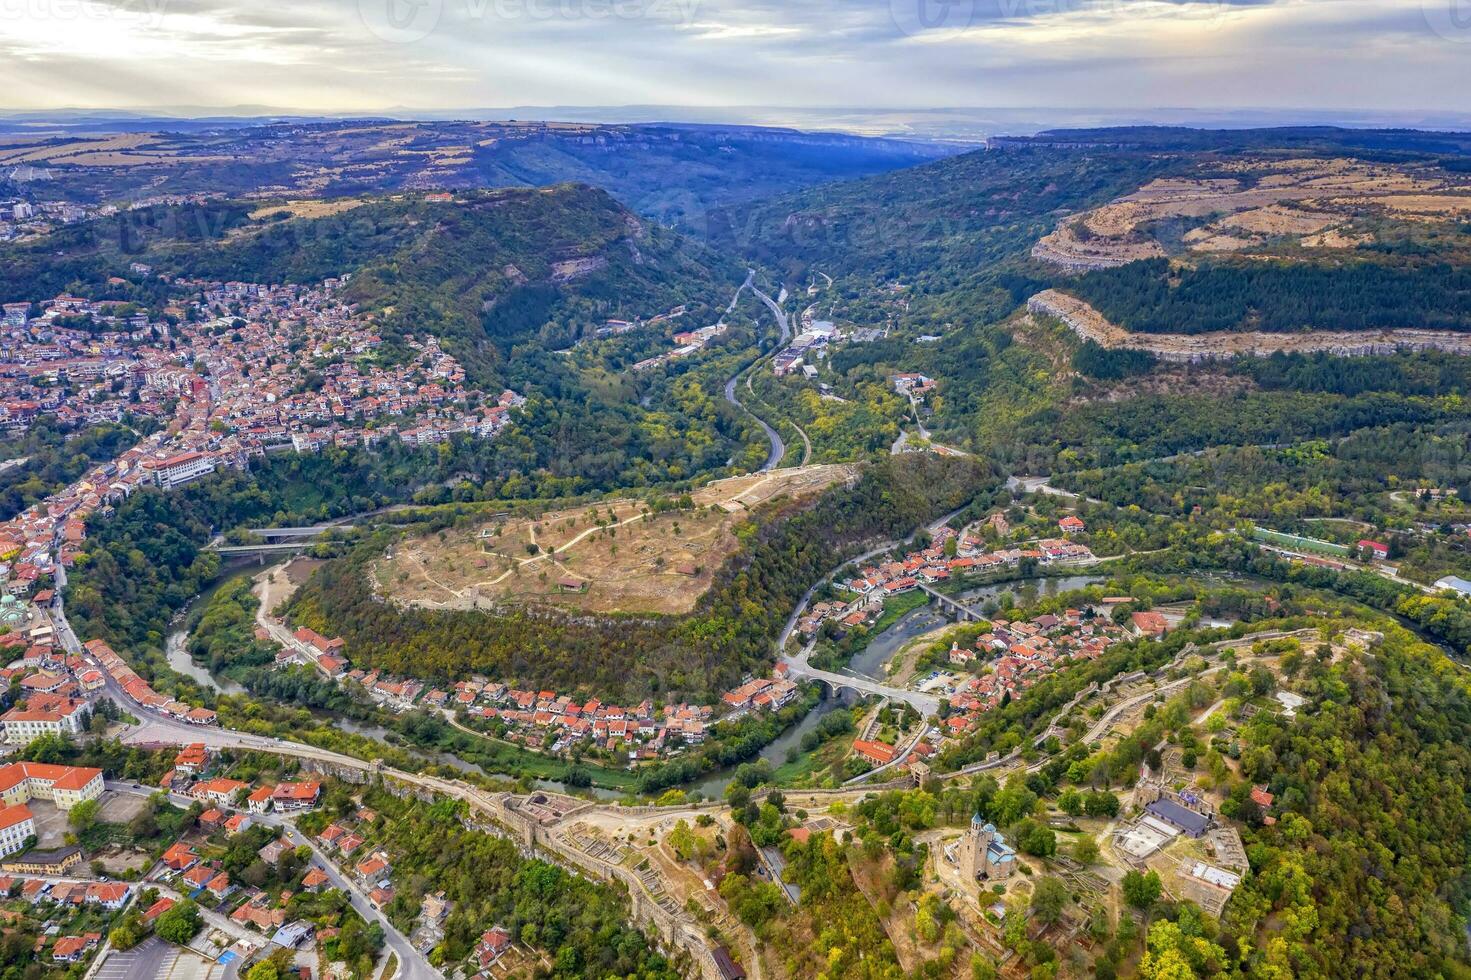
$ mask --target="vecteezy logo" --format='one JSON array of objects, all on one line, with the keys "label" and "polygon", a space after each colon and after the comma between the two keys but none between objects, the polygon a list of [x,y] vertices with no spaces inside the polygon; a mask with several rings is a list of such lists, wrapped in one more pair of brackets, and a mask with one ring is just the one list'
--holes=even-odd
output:
[{"label": "vecteezy logo", "polygon": [[976,20],[978,0],[889,0],[891,19],[901,33],[912,36],[935,30],[963,30],[972,26]]},{"label": "vecteezy logo", "polygon": [[383,41],[394,43],[411,43],[424,39],[437,27],[443,11],[443,0],[358,0],[360,19],[369,32]]},{"label": "vecteezy logo", "polygon": [[1471,43],[1471,0],[1422,0],[1421,5],[1423,14],[1427,24],[1434,33],[1444,39],[1464,43]]}]

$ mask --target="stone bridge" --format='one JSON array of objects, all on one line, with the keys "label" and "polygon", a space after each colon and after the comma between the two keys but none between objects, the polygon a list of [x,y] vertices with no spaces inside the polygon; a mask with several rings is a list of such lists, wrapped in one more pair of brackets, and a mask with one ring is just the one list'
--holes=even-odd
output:
[{"label": "stone bridge", "polygon": [[980,621],[983,617],[979,612],[951,597],[937,591],[926,584],[922,583],[918,587],[925,593],[948,614],[955,617],[958,621],[965,622]]},{"label": "stone bridge", "polygon": [[892,687],[865,678],[816,669],[810,666],[805,656],[798,660],[788,661],[788,675],[794,679],[822,681],[833,693],[843,689],[850,690],[863,694],[907,703],[926,719],[939,711],[939,701],[937,697],[919,692]]}]

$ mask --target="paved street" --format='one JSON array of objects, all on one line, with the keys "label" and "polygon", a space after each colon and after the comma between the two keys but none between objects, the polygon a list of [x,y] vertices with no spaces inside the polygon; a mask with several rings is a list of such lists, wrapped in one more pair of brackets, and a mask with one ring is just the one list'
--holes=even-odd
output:
[{"label": "paved street", "polygon": [[304,845],[310,848],[315,856],[315,863],[322,867],[331,884],[348,895],[353,907],[366,921],[379,923],[384,930],[386,947],[398,956],[400,967],[397,980],[426,980],[443,976],[413,946],[409,939],[395,928],[386,916],[374,909],[363,892],[337,868],[334,862],[307,837],[288,822],[273,814],[267,814],[259,818],[263,822],[279,827],[290,842],[298,847]]},{"label": "paved street", "polygon": [[[386,947],[397,955],[402,968],[398,980],[424,980],[441,976],[413,946],[409,939],[396,929],[386,916],[373,908],[362,891],[338,869],[334,862],[288,820],[276,813],[254,815],[255,823],[277,827],[294,846],[308,846],[313,852],[316,864],[322,867],[332,885],[348,895],[353,906],[366,921],[377,922],[384,929]],[[107,781],[109,791],[146,795],[154,792],[149,787],[118,781]],[[220,922],[210,921],[211,926],[224,929],[233,935],[242,934],[259,943],[262,937],[222,918]],[[176,805],[186,807],[193,801],[170,793],[170,801]]]}]

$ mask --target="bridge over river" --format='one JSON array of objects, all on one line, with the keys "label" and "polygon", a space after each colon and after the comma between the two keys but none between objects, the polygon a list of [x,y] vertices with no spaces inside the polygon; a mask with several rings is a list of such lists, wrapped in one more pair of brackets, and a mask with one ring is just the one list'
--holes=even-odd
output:
[{"label": "bridge over river", "polygon": [[923,717],[930,717],[938,713],[940,698],[925,693],[890,686],[868,678],[818,669],[811,666],[808,660],[816,644],[810,643],[795,657],[784,660],[790,678],[821,681],[826,684],[834,691],[845,689],[909,704]]}]

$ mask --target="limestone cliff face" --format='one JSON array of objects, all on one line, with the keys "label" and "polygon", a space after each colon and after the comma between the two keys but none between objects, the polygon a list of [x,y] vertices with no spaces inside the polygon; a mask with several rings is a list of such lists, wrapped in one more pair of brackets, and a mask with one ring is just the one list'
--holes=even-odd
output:
[{"label": "limestone cliff face", "polygon": [[1190,363],[1241,356],[1267,356],[1275,352],[1300,353],[1325,352],[1338,356],[1363,356],[1389,354],[1398,351],[1438,350],[1459,355],[1471,354],[1471,334],[1417,329],[1398,329],[1367,331],[1316,331],[1300,334],[1260,332],[1215,332],[1195,334],[1154,334],[1132,333],[1108,321],[1088,303],[1051,288],[1031,297],[1026,305],[1032,314],[1058,318],[1083,340],[1091,340],[1108,349],[1126,348],[1146,351],[1165,362]]}]

